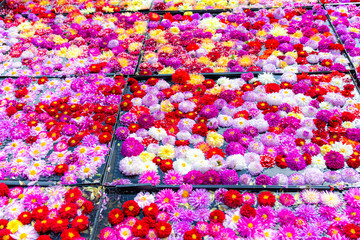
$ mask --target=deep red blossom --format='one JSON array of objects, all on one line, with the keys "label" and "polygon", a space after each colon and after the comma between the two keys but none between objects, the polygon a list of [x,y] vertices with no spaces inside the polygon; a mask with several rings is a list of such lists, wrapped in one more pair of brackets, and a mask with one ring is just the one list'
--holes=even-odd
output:
[{"label": "deep red blossom", "polygon": [[251,217],[255,217],[256,215],[256,210],[248,204],[244,204],[240,209],[240,214],[245,217],[249,218]]},{"label": "deep red blossom", "polygon": [[270,40],[266,40],[265,43],[265,48],[270,49],[275,49],[273,50],[277,49],[278,45],[279,47],[279,41],[278,41],[275,39],[268,39]]},{"label": "deep red blossom", "polygon": [[221,211],[216,209],[217,210],[215,210],[210,213],[210,217],[209,218],[210,222],[219,223],[223,223],[225,219],[225,215],[224,212]]},{"label": "deep red blossom", "polygon": [[69,222],[67,219],[55,218],[52,222],[51,227],[50,227],[53,232],[56,233],[60,233],[64,231],[64,230],[68,228]]},{"label": "deep red blossom", "polygon": [[0,229],[0,239],[3,240],[13,240],[15,239],[11,237],[12,232],[8,229]]},{"label": "deep red blossom", "polygon": [[132,232],[135,237],[145,237],[147,234],[149,230],[149,226],[146,222],[142,220],[137,220],[132,229]]},{"label": "deep red blossom", "polygon": [[140,208],[138,204],[133,200],[128,200],[130,201],[127,201],[122,205],[123,211],[126,216],[137,216],[140,212]]},{"label": "deep red blossom", "polygon": [[360,166],[360,161],[359,157],[351,157],[347,160],[346,164],[347,163],[349,167],[356,169]]},{"label": "deep red blossom", "polygon": [[106,144],[110,142],[112,137],[111,133],[107,132],[103,132],[100,136],[99,134],[99,142],[103,144]]},{"label": "deep red blossom", "polygon": [[333,61],[330,59],[324,59],[323,61],[322,59],[321,66],[330,67],[333,65]]},{"label": "deep red blossom", "polygon": [[160,164],[160,168],[162,172],[166,173],[168,171],[173,169],[173,161],[170,159],[164,159],[166,160],[162,160]]},{"label": "deep red blossom", "polygon": [[92,212],[94,208],[94,205],[92,201],[88,200],[86,200],[82,205],[81,207],[83,214],[88,214]]},{"label": "deep red blossom", "polygon": [[155,219],[159,211],[159,210],[158,206],[154,203],[152,203],[149,205],[144,207],[143,211],[145,216],[150,217],[154,219]]},{"label": "deep red blossom", "polygon": [[76,204],[72,203],[70,203],[62,205],[59,211],[60,216],[64,219],[68,219],[73,218],[77,215],[77,211],[78,207]]},{"label": "deep red blossom", "polygon": [[360,227],[357,225],[353,223],[347,223],[343,228],[343,232],[345,235],[347,237],[351,239],[356,239],[360,238]]},{"label": "deep red blossom", "polygon": [[258,195],[257,199],[260,206],[268,206],[273,207],[275,204],[276,200],[274,195],[269,191],[263,191]]},{"label": "deep red blossom", "polygon": [[124,214],[120,209],[116,208],[116,209],[111,210],[108,216],[108,220],[110,224],[115,225],[116,225],[120,223],[124,220]]},{"label": "deep red blossom", "polygon": [[79,231],[80,232],[85,231],[89,226],[89,218],[87,216],[83,215],[82,215],[74,218],[71,222],[71,227]]},{"label": "deep red blossom", "polygon": [[190,230],[186,232],[185,231],[184,240],[200,240],[202,239],[201,234],[195,229],[191,229],[193,230]]},{"label": "deep red blossom", "polygon": [[62,232],[61,236],[61,240],[71,240],[76,239],[80,237],[81,237],[81,236],[78,230],[73,228],[69,228],[71,229],[66,229],[66,230]]},{"label": "deep red blossom", "polygon": [[281,88],[280,87],[278,84],[274,83],[269,83],[271,84],[266,84],[265,87],[266,93],[272,93],[279,92]]},{"label": "deep red blossom", "polygon": [[59,176],[61,176],[65,174],[66,171],[67,173],[68,169],[68,165],[66,164],[59,164],[61,165],[57,165],[54,170],[55,173]]},{"label": "deep red blossom", "polygon": [[31,218],[35,220],[45,220],[48,216],[49,210],[47,206],[42,206],[35,208],[32,212],[31,214]]},{"label": "deep red blossom", "polygon": [[35,230],[39,233],[46,233],[50,231],[52,224],[53,221],[49,219],[50,220],[41,220],[43,221],[38,220],[36,221],[34,226]]},{"label": "deep red blossom", "polygon": [[184,70],[180,69],[177,69],[173,75],[172,76],[172,80],[174,83],[183,84],[188,83],[186,82],[190,80],[190,78],[189,73]]},{"label": "deep red blossom", "polygon": [[172,229],[171,224],[168,223],[164,221],[160,221],[155,224],[155,229],[158,236],[158,237],[163,238],[164,238],[168,237],[171,233]]},{"label": "deep red blossom", "polygon": [[8,186],[4,183],[0,183],[0,195],[1,197],[5,197],[8,196],[9,192],[10,191]]},{"label": "deep red blossom", "polygon": [[193,129],[192,127],[192,132],[193,134],[197,134],[201,136],[206,136],[206,135],[208,131],[208,129],[206,125],[202,123],[198,124],[194,124]]},{"label": "deep red blossom", "polygon": [[242,196],[239,191],[233,190],[228,190],[224,195],[224,202],[228,207],[233,208],[240,207],[242,204]]}]

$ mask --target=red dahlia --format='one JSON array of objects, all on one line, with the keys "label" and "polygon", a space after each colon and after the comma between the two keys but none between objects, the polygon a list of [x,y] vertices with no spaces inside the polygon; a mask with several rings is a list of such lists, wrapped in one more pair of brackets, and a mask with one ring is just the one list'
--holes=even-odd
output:
[{"label": "red dahlia", "polygon": [[210,213],[210,217],[209,218],[210,222],[217,223],[223,223],[223,222],[225,219],[225,215],[222,211],[218,210],[215,210]]},{"label": "red dahlia", "polygon": [[224,202],[228,207],[233,208],[240,207],[242,203],[242,196],[239,191],[233,190],[228,190],[224,195]]},{"label": "red dahlia", "polygon": [[216,83],[215,82],[213,79],[207,79],[207,80],[203,82],[204,86],[209,89],[215,86]]},{"label": "red dahlia", "polygon": [[45,233],[49,232],[51,228],[52,222],[51,220],[45,220],[39,221],[41,220],[36,220],[34,227],[37,232],[40,233]]},{"label": "red dahlia", "polygon": [[149,226],[146,222],[142,220],[137,220],[132,229],[132,232],[135,237],[145,237],[149,231]]},{"label": "red dahlia", "polygon": [[82,198],[82,193],[80,189],[76,187],[76,188],[71,189],[66,192],[65,195],[65,201],[69,203],[75,203],[81,196]]},{"label": "red dahlia", "polygon": [[155,228],[156,221],[152,218],[148,217],[145,216],[142,220],[149,225],[150,230],[151,229]]},{"label": "red dahlia", "polygon": [[184,70],[181,69],[177,69],[173,75],[172,76],[172,81],[175,83],[182,84],[186,84],[190,79],[189,73]]},{"label": "red dahlia", "polygon": [[7,229],[1,229],[0,232],[0,239],[3,240],[13,240],[15,239],[11,237],[11,236],[9,235],[13,233],[9,230]]},{"label": "red dahlia", "polygon": [[122,205],[123,211],[124,212],[126,216],[137,216],[140,212],[140,208],[138,204],[134,200],[130,200],[128,201],[127,201]]},{"label": "red dahlia", "polygon": [[77,212],[78,206],[76,204],[72,203],[70,203],[62,205],[59,211],[61,218],[66,219],[74,218],[77,214]]},{"label": "red dahlia", "polygon": [[73,219],[71,223],[71,227],[78,230],[79,232],[83,231],[87,229],[89,225],[89,221],[87,216],[83,215],[79,216],[78,216]]},{"label": "red dahlia", "polygon": [[149,19],[152,21],[157,21],[161,20],[161,18],[159,14],[152,12],[149,14]]},{"label": "red dahlia", "polygon": [[45,220],[48,216],[49,210],[47,206],[42,206],[35,208],[32,212],[32,218],[35,220]]},{"label": "red dahlia", "polygon": [[166,172],[173,169],[173,161],[170,159],[164,159],[166,160],[162,160],[160,164],[160,168],[162,172]]},{"label": "red dahlia", "polygon": [[266,84],[265,87],[266,93],[274,93],[279,92],[281,88],[280,87],[278,84],[274,83],[269,83],[271,84]]},{"label": "red dahlia", "polygon": [[295,140],[296,146],[304,146],[306,142],[305,141],[304,139],[298,138]]},{"label": "red dahlia", "polygon": [[38,84],[41,85],[46,83],[47,81],[48,83],[48,78],[44,76],[44,77],[39,78],[38,80]]},{"label": "red dahlia", "polygon": [[51,240],[50,236],[46,235],[41,235],[36,239],[39,240]]},{"label": "red dahlia", "polygon": [[9,192],[9,190],[8,186],[4,183],[0,183],[0,195],[1,197],[6,196],[8,196]]},{"label": "red dahlia", "polygon": [[57,165],[54,170],[55,173],[59,176],[63,176],[65,173],[66,172],[68,171],[68,165],[66,164],[59,164],[61,165]]},{"label": "red dahlia", "polygon": [[270,107],[267,102],[258,102],[257,104],[257,108],[260,110],[265,110],[269,108]]},{"label": "red dahlia", "polygon": [[108,216],[108,220],[110,224],[115,225],[116,225],[120,223],[124,220],[124,214],[120,209],[116,208],[116,209],[111,210]]},{"label": "red dahlia", "polygon": [[69,221],[66,219],[56,218],[52,221],[51,228],[50,226],[51,230],[55,233],[58,233],[63,232],[66,228],[67,230],[68,224],[69,226]]},{"label": "red dahlia", "polygon": [[76,229],[70,228],[70,229],[66,229],[61,235],[61,240],[71,240],[76,239],[82,236],[80,234]]},{"label": "red dahlia", "polygon": [[360,165],[360,161],[359,157],[352,157],[348,159],[347,162],[348,166],[355,169],[359,167]]},{"label": "red dahlia", "polygon": [[312,163],[312,159],[310,154],[306,153],[305,154],[304,152],[303,157],[306,163],[306,165],[310,165]]},{"label": "red dahlia", "polygon": [[270,40],[266,40],[265,43],[265,48],[270,49],[277,49],[277,48],[279,45],[279,41],[278,41],[275,39],[268,39]]},{"label": "red dahlia", "polygon": [[246,204],[242,206],[240,210],[241,215],[248,218],[253,217],[257,216],[256,215],[256,210],[248,204]]},{"label": "red dahlia", "polygon": [[132,102],[129,100],[125,100],[121,102],[120,107],[123,111],[129,111],[133,106]]},{"label": "red dahlia", "polygon": [[5,229],[6,228],[9,221],[4,219],[0,219],[0,229]]},{"label": "red dahlia", "polygon": [[160,79],[156,78],[152,77],[153,78],[149,78],[146,82],[146,84],[151,86],[155,86],[156,84],[159,80]]},{"label": "red dahlia", "polygon": [[200,234],[196,229],[192,229],[192,230],[187,231],[184,236],[184,240],[201,240],[202,238]]},{"label": "red dahlia", "polygon": [[103,132],[99,137],[99,142],[103,144],[109,143],[111,141],[112,137],[112,135],[108,132]]},{"label": "red dahlia", "polygon": [[201,123],[199,124],[194,124],[193,129],[192,127],[192,132],[193,134],[197,134],[201,136],[206,136],[208,129],[206,125]]},{"label": "red dahlia", "polygon": [[19,220],[22,224],[26,225],[31,223],[32,219],[32,214],[29,212],[23,212],[18,216],[17,220]]},{"label": "red dahlia", "polygon": [[274,195],[269,191],[263,191],[258,195],[257,199],[260,206],[268,206],[273,207],[275,204],[276,200]]},{"label": "red dahlia", "polygon": [[171,234],[172,228],[170,224],[164,221],[158,221],[160,222],[156,223],[155,228],[156,232],[158,236],[158,237],[162,238],[166,238],[167,237]]},{"label": "red dahlia", "polygon": [[351,239],[356,239],[360,238],[360,227],[355,224],[351,223],[346,224],[343,228],[343,231],[345,235],[346,236]]},{"label": "red dahlia", "polygon": [[83,211],[81,211],[85,214],[88,214],[92,212],[94,208],[94,206],[92,202],[88,200],[84,202],[81,207]]},{"label": "red dahlia", "polygon": [[154,203],[151,203],[151,204],[145,207],[144,207],[143,211],[145,216],[150,217],[154,219],[155,219],[159,211],[159,210],[158,206]]}]

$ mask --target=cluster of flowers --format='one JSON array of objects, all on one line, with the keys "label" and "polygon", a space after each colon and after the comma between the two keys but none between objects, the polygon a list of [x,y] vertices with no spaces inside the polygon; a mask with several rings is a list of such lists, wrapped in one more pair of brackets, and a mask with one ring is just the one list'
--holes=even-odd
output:
[{"label": "cluster of flowers", "polygon": [[51,236],[61,236],[61,240],[86,240],[80,234],[89,228],[89,214],[93,211],[94,207],[92,202],[83,197],[83,193],[80,189],[76,188],[71,189],[59,186],[46,188],[34,187],[30,187],[24,188],[20,187],[16,187],[9,189],[6,184],[0,182],[0,239],[15,240],[52,240]]},{"label": "cluster of flowers", "polygon": [[57,76],[80,75],[90,73],[111,73],[134,74],[140,52],[147,28],[147,15],[140,13],[122,13],[108,14],[96,13],[92,15],[83,15],[76,12],[65,16],[51,13],[29,14],[27,18],[18,15],[13,20],[7,19],[1,20],[0,53],[0,74],[7,76],[37,76],[42,75]]},{"label": "cluster of flowers", "polygon": [[325,4],[340,3],[357,3],[360,1],[358,0],[320,0],[321,2],[321,3]]},{"label": "cluster of flowers", "polygon": [[98,170],[105,162],[105,158],[109,149],[108,144],[111,140],[113,130],[121,99],[122,89],[125,84],[124,77],[110,78],[100,74],[91,74],[93,75],[74,78],[59,79],[55,78],[49,79],[45,77],[34,79],[28,77],[6,78],[0,83],[0,139],[2,143],[0,153],[0,179],[23,177],[35,182],[39,177],[62,176],[62,182],[69,184],[76,183],[78,178],[82,180],[94,177]]},{"label": "cluster of flowers", "polygon": [[318,2],[315,0],[296,0],[298,1],[282,0],[269,1],[265,0],[222,0],[218,1],[212,0],[187,0],[183,1],[177,0],[173,1],[167,0],[154,0],[153,3],[152,10],[163,11],[175,11],[182,10],[180,11],[189,10],[201,10],[224,9],[229,9],[239,7],[274,7],[281,7],[288,6],[297,7],[307,5],[312,5]]},{"label": "cluster of flowers", "polygon": [[41,0],[37,1],[27,0],[6,0],[6,7],[2,11],[3,15],[8,14],[31,13],[37,14],[42,13],[70,13],[75,11],[79,11],[84,14],[98,12],[118,12],[123,10],[132,11],[136,11],[140,10],[149,9],[151,4],[152,0],[147,0],[143,1],[137,0],[126,0],[122,1],[118,0]]},{"label": "cluster of flowers", "polygon": [[233,0],[222,0],[218,1],[212,0],[188,0],[182,1],[178,0],[172,1],[168,0],[162,1],[164,0],[153,0],[152,10],[159,11],[175,11],[182,10],[180,11],[191,10],[201,10],[224,9],[228,9],[236,7],[240,4],[242,5],[246,5],[248,4],[247,0],[243,1]]},{"label": "cluster of flowers", "polygon": [[[99,236],[100,240],[125,239],[145,239],[190,240],[213,239],[218,240],[235,239],[239,240],[246,239],[263,240],[267,239],[292,240],[302,239],[309,240],[319,239],[323,240],[336,239],[348,240],[360,238],[360,189],[354,188],[342,194],[327,191],[307,190],[295,194],[279,193],[274,194],[269,191],[264,191],[257,194],[233,190],[219,189],[213,192],[202,189],[192,189],[192,185],[184,185],[177,191],[166,189],[154,194],[147,192],[139,192],[134,199],[124,202],[121,209],[112,209],[108,216],[108,220],[112,227],[103,228]],[[141,211],[143,217],[139,218]]]},{"label": "cluster of flowers", "polygon": [[[255,76],[251,73],[243,73],[240,78],[232,79],[221,77],[216,82],[201,75],[191,74],[178,69],[172,76],[173,86],[161,79],[150,78],[145,82],[139,82],[132,78],[128,78],[128,86],[132,94],[124,94],[121,109],[125,112],[120,118],[120,124],[115,133],[118,140],[122,141],[119,168],[123,175],[131,176],[140,175],[139,183],[160,184],[159,168],[164,174],[163,183],[174,185],[185,183],[190,184],[226,184],[230,185],[243,184],[252,184],[252,176],[257,176],[256,185],[305,185],[321,185],[326,181],[333,184],[341,182],[354,183],[359,182],[359,175],[356,170],[360,166],[359,121],[360,106],[355,100],[359,98],[349,75],[337,72],[327,75],[317,75],[297,74],[289,72],[280,75],[277,80],[274,75],[266,73]],[[271,168],[277,168],[277,174],[272,178],[262,173]],[[283,174],[281,169],[289,169],[295,172],[289,177]],[[239,177],[237,171],[247,170],[249,174],[244,174]],[[122,180],[116,184],[126,184],[130,181]]]},{"label": "cluster of flowers", "polygon": [[359,44],[360,32],[360,26],[359,22],[360,16],[360,10],[359,6],[353,5],[342,5],[338,6],[326,6],[327,11],[329,14],[333,24],[338,34],[350,56],[353,63],[359,72],[360,58],[360,48]]},{"label": "cluster of flowers", "polygon": [[139,69],[139,75],[162,74],[171,74],[177,69],[186,69],[194,73],[262,71],[267,72],[305,72],[334,70],[339,71],[345,71],[349,66],[349,61],[343,54],[344,46],[336,41],[336,37],[332,34],[327,22],[326,11],[322,9],[320,5],[315,5],[311,11],[301,8],[291,8],[263,9],[256,12],[249,9],[241,9],[236,13],[222,13],[215,16],[207,13],[201,15],[197,13],[183,15],[166,13],[162,18],[153,12],[149,16],[149,39],[145,39],[145,51]]}]

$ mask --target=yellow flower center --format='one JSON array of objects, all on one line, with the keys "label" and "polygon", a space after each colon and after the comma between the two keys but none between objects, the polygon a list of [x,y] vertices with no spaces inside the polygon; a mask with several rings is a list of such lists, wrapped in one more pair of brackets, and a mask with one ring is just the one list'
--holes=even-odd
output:
[{"label": "yellow flower center", "polygon": [[27,234],[26,233],[22,233],[21,235],[20,233],[19,239],[25,239],[23,240],[27,239]]},{"label": "yellow flower center", "polygon": [[238,222],[240,218],[240,216],[236,215],[235,216],[234,215],[232,219],[234,222]]}]

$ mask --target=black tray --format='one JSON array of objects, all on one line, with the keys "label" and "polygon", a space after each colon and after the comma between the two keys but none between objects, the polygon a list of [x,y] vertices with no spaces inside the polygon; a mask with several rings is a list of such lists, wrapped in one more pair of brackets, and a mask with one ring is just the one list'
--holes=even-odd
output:
[{"label": "black tray", "polygon": [[[129,186],[137,187],[146,186],[152,186],[149,184],[140,184],[138,181],[139,175],[131,176],[123,175],[119,169],[119,164],[123,157],[121,154],[121,147],[123,142],[115,138],[113,142],[111,154],[108,163],[106,172],[104,178],[103,184],[109,186],[114,186],[121,187],[125,188]],[[265,188],[280,189],[284,188],[293,189],[300,189],[309,187],[309,185],[297,186],[279,186],[243,185],[230,185],[230,187],[239,188],[260,189]],[[294,173],[301,173],[304,171],[293,171],[288,168],[284,169],[280,169],[280,168],[276,166],[271,168],[266,169],[261,173],[271,177],[278,173],[284,174],[288,176]],[[210,78],[215,80],[221,77],[236,78],[241,76],[237,73],[227,74],[210,74],[203,74],[207,79]],[[353,71],[349,71],[345,72],[352,77],[354,83],[359,94],[358,85],[360,86],[360,81],[356,77],[356,73]],[[126,179],[131,181],[131,185],[118,185],[113,181],[117,179]],[[164,185],[162,181],[165,174],[159,169],[158,173],[160,176],[160,185],[157,185],[157,187],[161,188],[168,187],[172,187],[169,185]],[[133,77],[140,82],[144,82],[151,77],[155,77],[160,78],[159,76],[137,76]],[[209,188],[213,189],[222,187],[227,185],[199,185],[194,187],[205,188]],[[171,75],[162,75],[161,79],[165,80],[171,84]],[[324,184],[316,187],[330,189],[329,183],[324,182]],[[309,72],[310,75],[324,74],[328,74],[332,72]],[[131,93],[129,86],[126,86],[122,94],[127,94]],[[237,171],[239,176],[249,172],[245,169],[246,170]],[[279,73],[273,74],[277,80],[280,78],[282,74]],[[220,129],[216,132],[222,133],[226,130],[224,129]],[[117,127],[121,126],[119,121],[116,126]],[[257,76],[261,73],[255,73],[254,76]],[[176,188],[177,186],[171,186]]]},{"label": "black tray", "polygon": [[[160,14],[162,20],[162,15],[166,13],[177,14],[184,14],[185,12],[200,13],[200,14],[209,13],[215,16],[224,12],[228,12],[232,9],[214,9],[213,11],[209,10],[196,10],[190,11],[192,10],[182,11],[160,11],[152,10],[149,12],[154,12]],[[138,76],[143,76],[147,77],[151,76],[156,77],[162,77],[171,76],[171,74],[160,74],[152,73],[152,75],[139,75],[140,66],[143,61],[144,52],[141,51],[137,67],[136,66],[135,75]],[[326,14],[328,20],[324,23],[330,27],[330,32],[334,34],[338,42],[344,45],[340,39],[332,23],[328,14]],[[346,50],[344,50],[342,54],[349,60],[349,64],[345,72],[355,70],[355,68]],[[198,73],[196,74],[208,75],[206,74],[213,75],[238,75],[247,72],[226,72],[222,73]],[[266,7],[262,8],[254,7],[255,8],[249,7],[244,7],[244,9],[250,9],[253,11],[258,11],[262,9],[275,9],[275,7]],[[309,10],[313,9],[313,5],[307,6],[298,7]],[[312,72],[306,72],[309,73],[319,73],[333,72],[331,71],[316,71]],[[323,4],[319,3],[324,10],[327,10]],[[258,72],[252,72],[255,73],[265,73],[265,71],[260,71]],[[149,39],[148,33],[144,39]],[[142,47],[144,50],[145,46],[145,42]],[[320,65],[318,64],[306,64],[309,65]],[[293,66],[298,66],[297,64]]]},{"label": "black tray", "polygon": [[[110,211],[116,208],[121,209],[124,202],[134,199],[138,193],[143,192],[156,193],[166,188],[176,191],[180,188],[166,185],[162,186],[149,188],[145,186],[135,186],[133,187],[129,186],[121,188],[117,187],[105,187],[103,198],[107,200],[102,202],[102,206],[99,214],[96,220],[95,226],[91,240],[98,239],[101,231],[103,229],[106,227],[111,227],[111,225],[108,221],[108,215]],[[273,193],[292,193],[293,195],[299,193],[303,188],[275,188],[271,186],[267,188],[253,188],[245,186],[246,187],[228,186],[222,186],[224,185],[210,187],[200,186],[194,186],[193,184],[193,188],[200,188],[205,189],[210,191],[214,191],[220,188],[231,189],[240,191],[241,193],[243,192],[258,193],[262,191],[269,191]],[[317,187],[311,187],[311,189],[324,190],[328,190],[340,192],[346,189],[333,189],[329,187],[323,186]],[[213,210],[219,208],[218,203],[217,205],[213,199],[211,206],[208,208]],[[139,217],[142,218],[144,217],[143,212],[144,211],[140,211]],[[256,203],[255,207],[258,205]]]},{"label": "black tray", "polygon": [[[61,176],[53,175],[49,177],[40,177],[38,181],[31,181],[27,179],[20,176],[16,178],[5,178],[4,180],[0,180],[2,182],[12,186],[20,185],[24,186],[25,185],[48,186],[52,186],[60,184]],[[84,185],[88,186],[94,185],[99,187],[102,183],[104,178],[106,166],[107,166],[111,153],[113,149],[113,143],[115,139],[115,131],[113,131],[112,138],[109,144],[109,151],[105,158],[105,162],[102,166],[98,168],[97,172],[92,178],[83,180],[77,179],[77,183],[71,184],[63,184],[65,185],[76,186],[80,186]],[[117,113],[117,118],[115,123],[112,129],[116,129],[116,128],[121,110],[120,111],[120,107]],[[66,77],[53,77],[49,76],[48,79],[60,79]],[[0,82],[7,77],[1,75]],[[116,74],[107,74],[108,77],[114,76],[115,78]],[[54,150],[50,150],[47,156],[49,156]],[[75,148],[69,146],[69,150],[71,151]],[[41,78],[40,76],[36,77],[31,77],[36,79]],[[6,145],[1,145],[0,148],[1,149]],[[11,78],[17,78],[16,76]],[[90,75],[92,74],[87,74]]]}]

